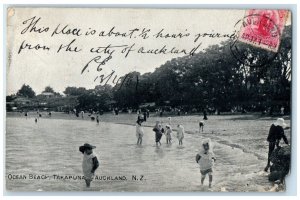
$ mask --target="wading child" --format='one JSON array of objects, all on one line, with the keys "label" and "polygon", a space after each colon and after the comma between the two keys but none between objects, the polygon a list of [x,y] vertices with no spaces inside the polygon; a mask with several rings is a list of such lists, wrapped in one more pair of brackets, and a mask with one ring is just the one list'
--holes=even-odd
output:
[{"label": "wading child", "polygon": [[82,168],[83,170],[84,177],[86,184],[87,187],[90,187],[90,184],[94,177],[94,174],[96,170],[99,166],[99,164],[98,160],[96,156],[93,152],[93,149],[97,147],[86,143],[84,145],[79,147],[79,151],[82,152],[83,156]]},{"label": "wading child", "polygon": [[215,158],[214,153],[213,153],[211,144],[210,139],[206,139],[204,140],[203,140],[200,152],[196,155],[196,161],[200,166],[201,180],[201,184],[202,186],[206,176],[207,173],[209,176],[209,187],[211,188],[213,170],[212,170],[215,160]]},{"label": "wading child", "polygon": [[204,121],[200,121],[199,124],[199,134],[202,128],[202,133],[203,131],[204,125]]},{"label": "wading child", "polygon": [[184,134],[184,127],[182,125],[178,125],[177,128],[177,136],[179,143],[179,145],[182,145],[183,144],[182,140],[183,142]]},{"label": "wading child", "polygon": [[167,144],[171,144],[172,136],[171,137],[172,131],[171,126],[170,125],[166,125],[166,133],[165,131],[166,136],[166,140]]},{"label": "wading child", "polygon": [[142,125],[143,120],[139,119],[138,121],[137,119],[136,128],[137,144],[137,145],[141,145],[142,143],[142,138],[144,134],[144,131]]},{"label": "wading child", "polygon": [[168,125],[171,125],[171,117],[168,117]]}]

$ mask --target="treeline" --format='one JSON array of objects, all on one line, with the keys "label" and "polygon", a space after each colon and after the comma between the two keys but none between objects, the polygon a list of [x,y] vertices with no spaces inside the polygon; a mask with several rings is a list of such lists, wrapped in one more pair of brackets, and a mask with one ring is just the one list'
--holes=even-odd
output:
[{"label": "treeline", "polygon": [[[120,107],[136,107],[146,102],[154,102],[159,106],[183,107],[188,110],[196,109],[201,110],[205,109],[221,111],[229,111],[233,110],[244,111],[267,111],[271,114],[279,111],[281,107],[285,108],[286,112],[290,111],[291,79],[291,27],[286,27],[282,35],[280,47],[277,54],[269,61],[260,66],[256,66],[250,67],[251,63],[251,54],[248,55],[247,62],[242,62],[234,57],[230,48],[233,41],[229,40],[218,45],[214,45],[193,56],[187,56],[170,60],[158,68],[152,73],[148,73],[141,75],[137,72],[132,72],[124,76],[123,79],[131,76],[130,83],[125,87],[120,83],[114,87],[114,99]],[[251,52],[255,51],[258,57],[264,57],[263,50],[249,45],[244,44],[244,48]],[[252,63],[256,62],[254,57]]]},{"label": "treeline", "polygon": [[[125,109],[126,108],[137,109],[143,105],[151,104],[155,103],[155,108],[179,108],[186,111],[196,110],[201,112],[205,109],[212,111],[224,112],[225,111],[259,111],[272,113],[279,111],[282,106],[288,113],[290,109],[291,81],[291,27],[287,26],[282,34],[280,47],[277,54],[269,61],[261,66],[251,67],[251,53],[247,57],[248,62],[244,62],[234,57],[230,47],[233,41],[229,40],[217,45],[210,46],[203,51],[192,56],[188,56],[172,59],[161,66],[151,73],[140,74],[139,72],[131,72],[120,78],[122,81],[113,87],[109,85],[101,86],[97,86],[93,89],[88,90],[84,88],[71,87],[67,87],[63,93],[67,96],[77,96],[77,101],[76,110],[82,110],[107,111],[113,108]],[[250,49],[258,53],[257,56],[264,56],[259,52],[266,51],[261,49],[245,44],[245,49]],[[256,62],[254,57],[252,63]]]}]

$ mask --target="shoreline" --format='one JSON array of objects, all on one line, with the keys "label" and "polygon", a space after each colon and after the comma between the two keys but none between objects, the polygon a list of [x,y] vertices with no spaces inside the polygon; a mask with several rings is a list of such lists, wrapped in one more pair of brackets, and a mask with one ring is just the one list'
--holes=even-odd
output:
[{"label": "shoreline", "polygon": [[[246,153],[254,154],[259,160],[267,160],[267,150],[268,144],[265,142],[267,137],[270,125],[278,118],[276,117],[266,116],[262,116],[257,113],[246,113],[248,114],[218,115],[208,115],[208,120],[203,120],[201,115],[184,115],[171,117],[171,126],[173,133],[177,130],[176,128],[177,124],[182,124],[185,128],[185,133],[191,135],[196,134],[206,138],[210,138],[216,142],[234,148],[240,149]],[[106,123],[124,125],[135,126],[137,117],[137,113],[119,113],[119,115],[114,115],[111,113],[106,113],[102,115],[99,115],[100,123]],[[60,112],[53,112],[51,117],[44,115],[49,112],[42,112],[42,119],[55,119],[72,120],[85,121],[96,124],[96,120],[92,121],[88,115],[86,114],[83,119],[81,117],[77,117],[73,114],[69,114]],[[151,113],[146,122],[143,122],[143,127],[148,128],[154,127],[156,121],[161,121],[162,125],[164,126],[169,123],[168,116],[161,117],[152,115],[156,113]],[[6,118],[25,118],[24,113],[12,112],[7,112]],[[204,131],[199,132],[199,121],[205,121]],[[29,112],[28,118],[33,120],[36,116],[36,112]],[[289,141],[290,139],[290,129],[285,131]],[[283,116],[285,120],[290,121],[290,116]]]},{"label": "shoreline", "polygon": [[[156,115],[152,113],[146,122],[142,122],[144,127],[154,127],[156,121],[160,121],[162,125],[169,124],[168,117],[170,117],[173,119],[182,119],[183,123],[179,123],[179,120],[176,120],[177,124],[175,123],[171,124],[172,126],[172,130],[177,130],[173,124],[177,125],[178,124],[183,124],[186,120],[183,118],[193,118],[193,119],[197,118],[197,121],[194,120],[193,122],[198,124],[201,120],[205,123],[210,120],[203,120],[201,115],[195,114],[175,116],[167,115],[161,117]],[[138,114],[134,113],[119,113],[119,115],[115,115],[111,113],[104,113],[103,115],[99,115],[100,122],[111,123],[115,124],[135,126]],[[230,118],[225,120],[231,120],[235,121],[239,120],[243,121],[252,120],[258,120],[275,121],[279,116],[262,116],[258,113],[248,113],[244,114],[236,113],[234,114],[208,115],[209,118]],[[57,119],[85,121],[89,121],[95,124],[96,120],[92,120],[88,114],[85,114],[84,118],[80,117],[77,117],[73,114],[69,114],[62,112],[50,112],[53,114],[49,117],[48,112],[40,112],[42,115],[41,119]],[[6,112],[5,118],[9,118],[14,117],[21,118],[25,118],[24,113],[16,112]],[[39,118],[35,112],[28,112],[28,119],[35,118]],[[195,131],[190,130],[186,127],[190,126],[185,126],[185,132],[192,135]],[[286,120],[290,120],[289,114],[284,116],[280,116]]]}]

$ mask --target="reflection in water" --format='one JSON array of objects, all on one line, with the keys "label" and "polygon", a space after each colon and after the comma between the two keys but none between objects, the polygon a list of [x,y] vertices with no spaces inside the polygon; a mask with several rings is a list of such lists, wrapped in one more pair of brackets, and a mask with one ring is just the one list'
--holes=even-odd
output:
[{"label": "reflection in water", "polygon": [[163,158],[164,156],[164,151],[162,147],[160,146],[156,147],[155,148],[155,153],[160,157],[158,158]]}]

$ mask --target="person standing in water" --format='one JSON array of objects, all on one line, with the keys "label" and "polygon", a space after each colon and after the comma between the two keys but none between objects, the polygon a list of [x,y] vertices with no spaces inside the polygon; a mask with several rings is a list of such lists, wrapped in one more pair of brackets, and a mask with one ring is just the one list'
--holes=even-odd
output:
[{"label": "person standing in water", "polygon": [[171,125],[171,117],[168,117],[168,125]]},{"label": "person standing in water", "polygon": [[166,138],[166,142],[167,144],[171,144],[172,136],[171,137],[172,133],[172,130],[170,125],[166,125],[166,133],[165,131]]},{"label": "person standing in water", "polygon": [[162,129],[160,122],[158,121],[156,121],[156,124],[154,128],[153,129],[154,133],[155,131],[155,138],[156,146],[158,146],[158,144],[161,145],[161,142],[160,142],[162,135],[162,131],[161,127]]},{"label": "person standing in water", "polygon": [[97,147],[95,146],[93,146],[87,143],[83,144],[85,145],[79,147],[79,151],[83,154],[82,168],[84,176],[84,179],[86,183],[86,187],[90,187],[90,184],[93,179],[94,178],[96,169],[99,167],[99,162],[96,155],[93,153],[93,149]]},{"label": "person standing in water", "polygon": [[200,166],[201,180],[201,185],[203,185],[207,173],[209,176],[209,188],[211,188],[212,181],[213,177],[213,171],[212,169],[214,165],[215,159],[216,161],[215,156],[212,150],[212,147],[210,139],[204,139],[202,143],[200,152],[196,155],[196,161],[199,165]]},{"label": "person standing in water", "polygon": [[201,132],[201,128],[203,133],[204,124],[204,121],[200,121],[199,124],[199,134]]},{"label": "person standing in water", "polygon": [[184,133],[184,127],[182,125],[178,125],[177,128],[177,136],[179,143],[180,147],[183,143]]},{"label": "person standing in water", "polygon": [[143,120],[137,120],[136,125],[136,131],[137,141],[137,145],[142,145],[142,138],[144,134],[144,131],[142,125]]}]

